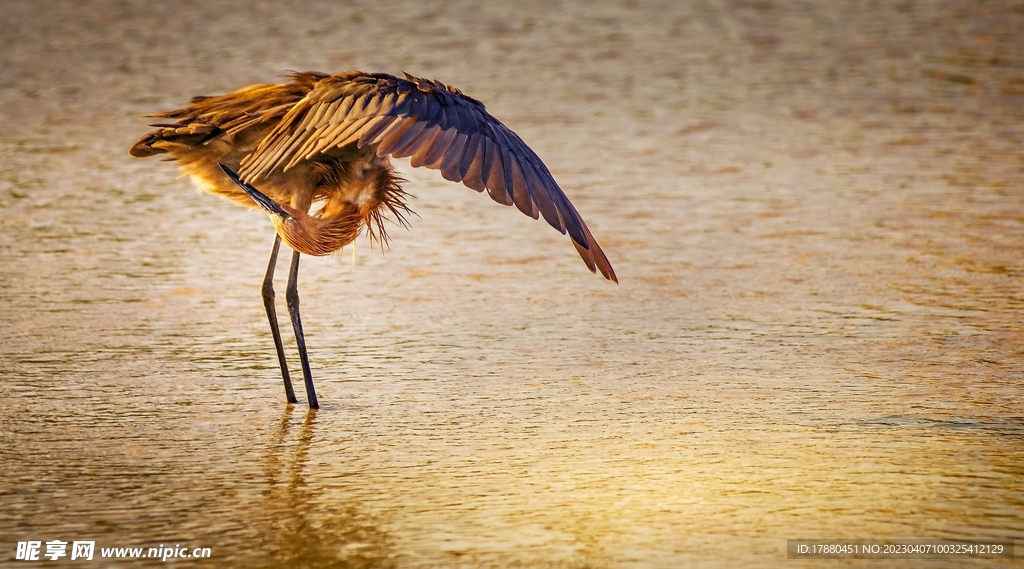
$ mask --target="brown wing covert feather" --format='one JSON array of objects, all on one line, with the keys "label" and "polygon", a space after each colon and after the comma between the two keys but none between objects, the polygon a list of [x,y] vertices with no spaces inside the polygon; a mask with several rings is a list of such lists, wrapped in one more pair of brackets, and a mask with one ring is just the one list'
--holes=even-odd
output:
[{"label": "brown wing covert feather", "polygon": [[[332,149],[349,145],[374,146],[379,156],[410,157],[413,166],[438,169],[446,180],[463,183],[476,191],[486,191],[495,202],[514,206],[536,220],[540,216],[563,234],[567,232],[589,269],[617,282],[614,271],[594,237],[538,156],[512,131],[488,113],[482,103],[442,83],[406,75],[404,79],[386,74],[350,72],[334,75],[296,73],[288,87],[305,92],[285,113],[275,106],[282,119],[251,154],[242,161],[240,176],[251,184],[277,168],[287,169]],[[263,89],[286,86],[259,86]]]}]

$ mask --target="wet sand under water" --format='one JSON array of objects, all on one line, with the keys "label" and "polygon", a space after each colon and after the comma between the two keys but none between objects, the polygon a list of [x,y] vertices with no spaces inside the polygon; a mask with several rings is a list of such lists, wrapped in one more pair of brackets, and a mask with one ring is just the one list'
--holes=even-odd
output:
[{"label": "wet sand under water", "polygon": [[[0,7],[0,425],[0,564],[12,564],[17,540],[96,540],[98,547],[210,546],[210,567],[660,567],[813,566],[848,563],[786,560],[786,538],[1021,538],[1024,533],[1024,325],[1024,43],[1024,6],[1018,2],[942,3],[626,2],[498,5],[361,2],[317,7],[279,2],[10,2]],[[133,116],[180,106],[191,97],[279,79],[287,69],[357,69],[418,74],[445,81],[482,100],[541,155],[600,240],[621,278],[618,287],[588,273],[565,236],[402,160],[417,217],[384,256],[360,241],[355,257],[305,258],[300,276],[303,314],[322,410],[286,406],[258,288],[273,236],[266,216],[193,191],[169,164],[128,159],[126,149],[146,128]],[[959,566],[963,560],[917,561],[904,566]],[[154,561],[109,561],[88,566],[146,566]],[[983,561],[985,567],[1020,566],[1020,559]]]}]

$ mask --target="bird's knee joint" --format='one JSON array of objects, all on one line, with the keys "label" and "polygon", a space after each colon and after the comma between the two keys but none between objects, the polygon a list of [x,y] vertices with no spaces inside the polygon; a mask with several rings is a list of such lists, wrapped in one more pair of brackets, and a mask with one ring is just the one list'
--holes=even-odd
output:
[{"label": "bird's knee joint", "polygon": [[274,300],[276,296],[274,289],[271,282],[265,282],[261,288],[261,293],[264,300],[269,302]]}]

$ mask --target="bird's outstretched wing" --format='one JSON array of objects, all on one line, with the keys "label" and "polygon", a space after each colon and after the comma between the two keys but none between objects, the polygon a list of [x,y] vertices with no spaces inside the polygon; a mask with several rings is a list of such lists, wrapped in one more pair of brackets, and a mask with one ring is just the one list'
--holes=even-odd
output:
[{"label": "bird's outstretched wing", "polygon": [[447,180],[462,183],[479,192],[486,190],[493,200],[504,205],[516,205],[520,211],[536,219],[540,216],[563,234],[568,232],[578,252],[591,270],[617,282],[614,270],[582,219],[538,156],[515,133],[489,114],[481,103],[439,82],[408,76],[404,79],[386,74],[349,72],[335,75],[296,73],[294,82],[313,85],[308,93],[292,106],[254,151],[242,161],[240,175],[246,182],[257,183],[261,177],[278,168],[287,169],[333,149],[355,144],[359,147],[374,146],[378,156],[411,157],[411,166],[438,169]]},{"label": "bird's outstretched wing", "polygon": [[173,123],[152,124],[157,129],[138,140],[129,151],[130,155],[140,158],[168,152],[168,148],[179,147],[198,148],[208,141],[227,134],[234,135],[260,124],[273,124],[278,121],[299,101],[311,91],[316,80],[329,76],[321,73],[308,73],[295,77],[292,83],[274,85],[256,84],[223,95],[194,97],[189,106],[170,111],[145,115],[150,118],[174,119]]}]

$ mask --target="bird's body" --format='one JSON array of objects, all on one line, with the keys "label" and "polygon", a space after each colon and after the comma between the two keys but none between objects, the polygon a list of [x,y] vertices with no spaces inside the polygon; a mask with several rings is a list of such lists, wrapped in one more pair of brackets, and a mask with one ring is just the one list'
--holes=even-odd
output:
[{"label": "bird's body", "polygon": [[289,83],[251,86],[220,96],[194,98],[189,107],[149,116],[173,120],[135,142],[129,153],[137,158],[167,153],[203,189],[249,207],[260,206],[269,213],[277,234],[264,285],[264,296],[290,403],[294,401],[273,304],[272,274],[281,238],[294,250],[288,290],[288,304],[299,345],[310,406],[317,407],[298,316],[297,271],[299,254],[327,255],[352,242],[364,228],[375,240],[386,242],[385,220],[390,217],[404,226],[407,207],[401,181],[392,168],[389,157],[411,157],[412,165],[438,169],[447,180],[459,181],[505,205],[513,205],[536,220],[541,214],[550,225],[569,236],[590,270],[616,281],[613,269],[583,221],[535,153],[513,132],[491,116],[480,102],[438,82],[417,78],[355,72],[333,74],[295,73]]}]

